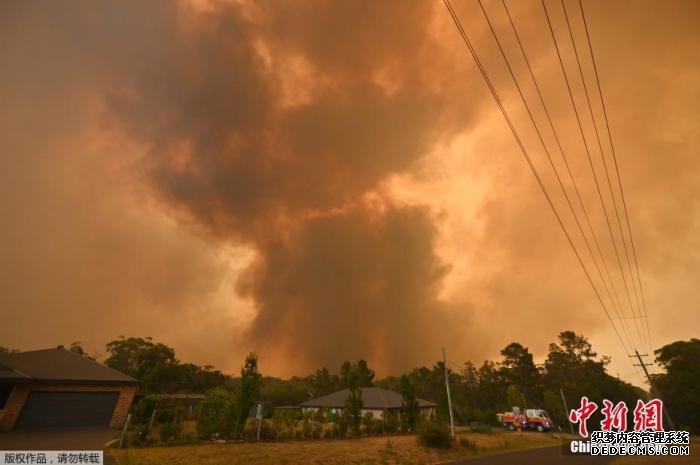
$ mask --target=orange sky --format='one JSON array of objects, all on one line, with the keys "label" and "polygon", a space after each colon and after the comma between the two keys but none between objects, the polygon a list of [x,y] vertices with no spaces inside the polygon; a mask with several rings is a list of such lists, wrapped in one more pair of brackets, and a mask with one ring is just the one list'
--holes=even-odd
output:
[{"label": "orange sky", "polygon": [[[306,374],[325,364],[334,370],[343,360],[364,357],[383,375],[436,361],[444,344],[453,363],[494,357],[513,339],[529,347],[540,361],[559,331],[571,329],[589,336],[598,352],[613,356],[612,371],[639,384],[628,360],[441,2],[126,2],[99,5],[88,1],[67,3],[9,2],[0,7],[0,207],[4,219],[0,234],[0,344],[27,350],[80,340],[90,350],[101,352],[106,342],[120,336],[151,336],[176,348],[179,358],[236,372],[246,352],[259,352],[263,372],[279,375]],[[623,180],[648,308],[653,347],[698,336],[699,206],[700,49],[697,2],[585,1],[586,11]],[[617,264],[539,1],[509,2],[612,272]],[[566,207],[475,1],[453,2],[562,212]],[[485,4],[538,118],[545,122],[499,1]],[[576,73],[560,2],[548,2],[568,69]],[[576,1],[566,1],[577,39],[584,38]],[[584,105],[581,81],[572,80],[577,103]],[[589,118],[583,125],[595,147]]]}]

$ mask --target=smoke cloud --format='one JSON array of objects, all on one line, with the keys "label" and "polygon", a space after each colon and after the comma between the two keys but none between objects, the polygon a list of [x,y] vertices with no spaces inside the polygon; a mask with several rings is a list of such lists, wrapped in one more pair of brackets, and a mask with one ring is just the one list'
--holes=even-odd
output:
[{"label": "smoke cloud", "polygon": [[[558,332],[569,328],[590,335],[598,348],[619,358],[623,376],[630,369],[578,266],[442,6],[433,2],[368,1],[320,2],[146,2],[46,4],[23,2],[3,4],[0,16],[0,93],[5,103],[0,112],[0,206],[7,223],[0,232],[0,301],[7,324],[0,327],[1,344],[27,349],[81,340],[94,349],[120,334],[149,335],[174,346],[182,358],[235,370],[247,351],[259,352],[264,371],[280,375],[303,374],[324,365],[335,369],[343,360],[364,357],[384,375],[434,361],[445,344],[456,362],[492,357],[511,340],[520,340],[540,357]],[[688,336],[688,320],[697,304],[691,277],[700,264],[697,254],[698,162],[692,155],[697,138],[698,74],[696,17],[697,6],[678,2],[659,12],[653,3],[637,3],[635,9],[605,2],[587,5],[618,151],[657,342]],[[512,9],[571,156],[587,204],[595,206],[596,197],[541,12],[535,4],[516,4]],[[491,39],[477,7],[456,3],[543,174],[547,169]],[[499,32],[510,36],[498,2],[487,5]],[[684,323],[658,330],[662,315],[670,313]],[[602,213],[591,207],[596,230],[605,232]],[[545,174],[545,183],[554,191],[554,178]],[[659,66],[650,71],[649,54]],[[627,22],[613,23],[624,11]]]}]

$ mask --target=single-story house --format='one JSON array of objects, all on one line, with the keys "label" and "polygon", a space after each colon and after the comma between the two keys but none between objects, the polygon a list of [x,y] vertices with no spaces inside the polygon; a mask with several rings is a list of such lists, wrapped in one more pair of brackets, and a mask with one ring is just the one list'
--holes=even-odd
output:
[{"label": "single-story house", "polygon": [[100,426],[119,427],[123,426],[138,386],[137,380],[88,358],[58,346],[52,349],[0,354],[0,431],[7,431],[17,428],[35,429],[69,427],[95,427]]},{"label": "single-story house", "polygon": [[[384,416],[384,412],[395,412],[400,415],[403,405],[403,397],[398,393],[377,387],[366,387],[361,389],[361,393],[363,402],[362,415],[364,416],[367,412],[371,412],[375,418],[382,419]],[[321,408],[325,409],[331,413],[341,413],[345,406],[345,402],[349,394],[349,389],[344,389],[337,392],[324,396],[309,400],[301,404],[300,407],[304,413],[311,411],[314,412]],[[436,413],[437,404],[423,399],[417,399],[419,412],[423,416],[427,418],[435,417]]]}]

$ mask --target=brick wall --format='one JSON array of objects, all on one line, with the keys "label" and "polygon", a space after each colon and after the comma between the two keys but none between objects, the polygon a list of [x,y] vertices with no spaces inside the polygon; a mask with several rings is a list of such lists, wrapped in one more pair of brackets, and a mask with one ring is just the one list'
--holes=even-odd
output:
[{"label": "brick wall", "polygon": [[134,384],[126,385],[61,385],[39,384],[19,384],[15,385],[4,407],[4,415],[0,415],[0,431],[8,431],[13,428],[31,391],[97,392],[110,392],[119,391],[120,393],[110,424],[110,427],[118,428],[123,426],[129,409],[134,398],[138,386]]},{"label": "brick wall", "polygon": [[125,386],[122,386],[120,390],[121,392],[115,408],[113,416],[109,427],[120,428],[124,425],[130,408],[137,390],[137,385],[129,385]]}]

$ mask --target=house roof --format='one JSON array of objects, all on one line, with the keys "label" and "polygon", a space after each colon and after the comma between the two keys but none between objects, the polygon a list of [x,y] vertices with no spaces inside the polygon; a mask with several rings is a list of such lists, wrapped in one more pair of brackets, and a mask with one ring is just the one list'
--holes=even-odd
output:
[{"label": "house roof", "polygon": [[0,354],[0,381],[27,382],[85,383],[92,384],[113,384],[136,383],[137,380],[118,371],[63,348],[58,348],[14,353]]},{"label": "house roof", "polygon": [[[401,408],[403,405],[403,398],[400,393],[376,387],[366,387],[361,389],[363,404],[363,408],[368,409],[390,409]],[[343,408],[350,389],[343,389],[343,390],[324,396],[307,401],[301,404],[300,407]],[[422,399],[418,399],[418,407],[436,407],[438,404]]]}]

